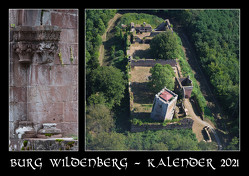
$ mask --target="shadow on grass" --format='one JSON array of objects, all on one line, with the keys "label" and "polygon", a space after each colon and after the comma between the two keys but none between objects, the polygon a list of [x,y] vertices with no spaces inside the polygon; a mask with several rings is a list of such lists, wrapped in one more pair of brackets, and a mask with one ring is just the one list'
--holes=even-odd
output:
[{"label": "shadow on grass", "polygon": [[140,58],[140,59],[144,59],[142,58],[147,59],[151,59],[152,58],[151,53],[149,48],[145,50],[135,50],[133,54],[133,58],[137,57],[136,56]]},{"label": "shadow on grass", "polygon": [[131,90],[133,93],[134,100],[133,101],[134,103],[143,104],[152,104],[154,99],[155,94],[151,92],[151,91],[148,85],[148,82],[144,82],[140,83],[136,82],[132,82],[131,86]]}]

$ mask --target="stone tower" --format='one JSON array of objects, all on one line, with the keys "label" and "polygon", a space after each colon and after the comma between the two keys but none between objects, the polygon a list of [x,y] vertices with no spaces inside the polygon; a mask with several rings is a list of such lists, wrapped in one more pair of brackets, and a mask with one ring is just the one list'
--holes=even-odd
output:
[{"label": "stone tower", "polygon": [[159,121],[170,120],[172,120],[176,104],[178,96],[178,95],[171,91],[165,87],[159,93],[155,95],[155,99],[154,100],[151,114],[151,118]]}]

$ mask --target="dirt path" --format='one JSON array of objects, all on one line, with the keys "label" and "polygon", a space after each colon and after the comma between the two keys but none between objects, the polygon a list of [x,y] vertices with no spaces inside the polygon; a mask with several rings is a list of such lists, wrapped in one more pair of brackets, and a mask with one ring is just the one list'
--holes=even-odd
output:
[{"label": "dirt path", "polygon": [[104,41],[105,43],[107,39],[106,35],[107,37],[107,33],[109,33],[114,26],[115,23],[117,19],[119,19],[122,15],[118,13],[116,13],[114,17],[108,22],[108,26],[105,33],[102,36],[102,44],[100,45],[99,52],[99,57],[98,59],[101,67],[103,65],[104,57],[105,56]]},{"label": "dirt path", "polygon": [[205,121],[201,120],[200,116],[197,116],[194,107],[190,101],[188,100],[190,99],[185,99],[184,104],[186,108],[188,111],[188,113],[190,116],[194,121],[192,129],[195,134],[196,134],[196,138],[197,138],[199,142],[204,139],[203,138],[202,131],[205,126],[209,126],[210,131],[212,132],[214,136],[218,146],[218,150],[221,150],[222,148],[222,146],[219,138],[216,132],[215,128],[212,124]]}]

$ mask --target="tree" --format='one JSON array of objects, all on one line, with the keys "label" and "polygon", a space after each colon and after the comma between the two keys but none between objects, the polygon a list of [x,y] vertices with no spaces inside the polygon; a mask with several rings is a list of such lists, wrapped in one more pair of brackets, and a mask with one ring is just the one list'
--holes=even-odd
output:
[{"label": "tree", "polygon": [[94,150],[124,150],[126,149],[125,142],[125,137],[123,134],[114,132],[106,133],[108,132],[102,132],[104,133],[100,133],[94,137],[92,139],[90,143],[88,143],[87,148],[87,149]]},{"label": "tree", "polygon": [[105,97],[107,106],[111,108],[115,105],[120,105],[121,100],[124,96],[125,84],[126,82],[123,77],[123,73],[118,69],[114,67],[110,66],[103,66],[101,67],[96,68],[98,69],[93,70],[90,76],[90,80],[91,88],[92,93],[102,92]]},{"label": "tree", "polygon": [[150,47],[151,52],[154,57],[158,59],[175,59],[177,56],[177,48],[178,44],[177,43],[177,39],[174,33],[171,32],[173,31],[168,30],[165,32],[163,32],[157,35],[151,40]]},{"label": "tree", "polygon": [[235,136],[226,148],[228,150],[238,150],[239,148],[239,139]]},{"label": "tree", "polygon": [[174,72],[171,66],[167,64],[163,66],[162,65],[157,63],[155,66],[150,69],[150,73],[153,74],[149,77],[150,83],[149,81],[149,86],[150,86],[153,92],[157,93],[166,86],[168,89],[173,90],[174,88]]},{"label": "tree", "polygon": [[167,151],[168,149],[167,145],[161,142],[160,143],[156,143],[151,145],[151,149],[154,150],[162,150]]},{"label": "tree", "polygon": [[98,92],[94,94],[90,94],[92,95],[88,98],[88,101],[89,105],[102,104],[104,104],[102,105],[106,104],[106,100],[104,95],[101,91],[100,93]]},{"label": "tree", "polygon": [[101,35],[104,34],[105,30],[105,25],[100,17],[97,21],[95,21],[96,28],[98,29],[98,33]]},{"label": "tree", "polygon": [[114,123],[113,116],[111,113],[109,108],[102,104],[94,104],[96,105],[91,105],[87,107],[86,116],[86,128],[89,133],[94,134],[106,132],[108,132],[114,127]]}]

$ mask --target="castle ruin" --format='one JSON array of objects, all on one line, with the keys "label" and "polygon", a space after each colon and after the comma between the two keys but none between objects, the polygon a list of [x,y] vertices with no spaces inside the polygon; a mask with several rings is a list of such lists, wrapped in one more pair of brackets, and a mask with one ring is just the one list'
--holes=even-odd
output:
[{"label": "castle ruin", "polygon": [[152,109],[151,116],[152,119],[160,121],[171,120],[172,120],[174,113],[178,96],[178,95],[171,91],[165,87],[157,94],[155,96]]}]

